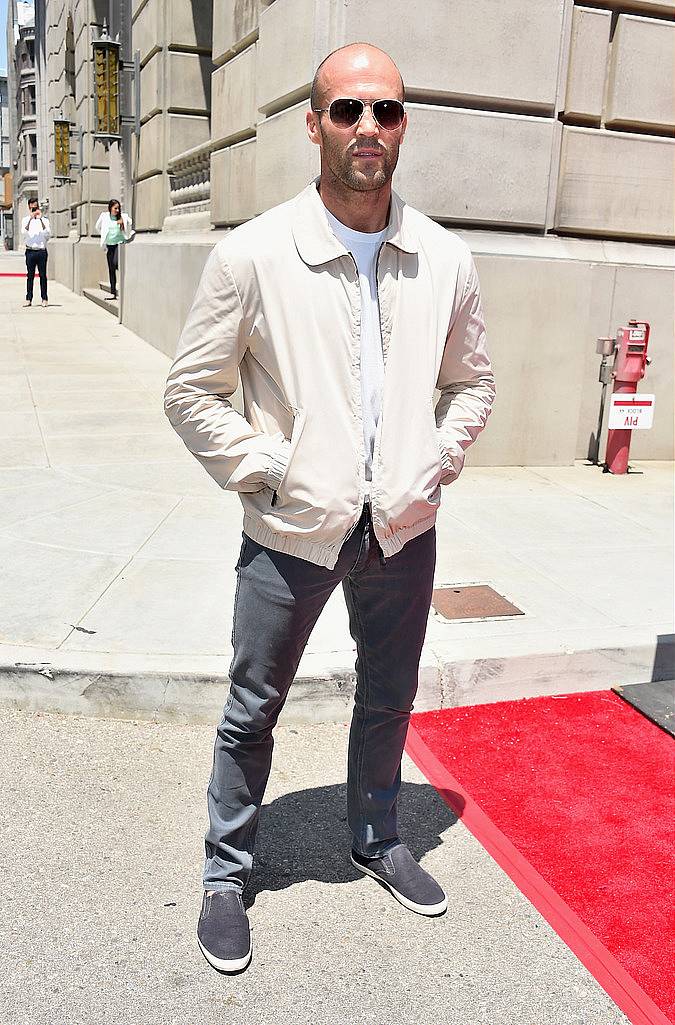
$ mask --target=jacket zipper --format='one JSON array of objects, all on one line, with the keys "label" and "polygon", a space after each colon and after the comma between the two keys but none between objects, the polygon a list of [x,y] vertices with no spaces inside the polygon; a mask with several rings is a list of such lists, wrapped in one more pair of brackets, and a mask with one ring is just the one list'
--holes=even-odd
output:
[{"label": "jacket zipper", "polygon": [[[363,496],[365,493],[365,454],[363,438],[363,416],[361,402],[360,386],[361,384],[359,371],[359,393],[358,397],[359,409],[361,409],[360,438],[359,444],[361,451],[361,455],[359,471],[358,500],[357,512],[356,517],[346,534],[333,549],[339,551],[353,533],[360,521],[363,509]],[[361,328],[361,321],[362,311],[359,274],[358,266],[352,254],[348,253],[356,272],[359,297],[359,333]],[[359,334],[359,346],[360,344],[360,332]]]},{"label": "jacket zipper", "polygon": [[[371,509],[373,528],[376,538],[379,544],[379,539],[377,531],[376,510],[374,498],[375,492],[375,484],[374,473],[376,465],[376,457],[379,453],[379,445],[382,428],[383,411],[381,407],[374,441],[372,466],[371,475]],[[381,253],[386,243],[384,241],[378,251],[376,262],[376,281],[377,291],[378,313],[380,327],[381,343],[383,347],[383,391],[382,400],[384,400],[384,382],[386,374],[386,358],[384,350],[384,336],[380,303],[379,286],[379,262]],[[381,563],[383,566],[385,557],[380,544],[381,558]]]}]

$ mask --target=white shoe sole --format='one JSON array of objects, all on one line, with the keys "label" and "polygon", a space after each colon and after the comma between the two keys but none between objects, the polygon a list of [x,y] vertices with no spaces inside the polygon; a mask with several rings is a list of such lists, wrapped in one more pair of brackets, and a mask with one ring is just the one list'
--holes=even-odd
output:
[{"label": "white shoe sole", "polygon": [[243,970],[250,963],[252,956],[252,944],[248,952],[244,957],[237,959],[220,959],[216,957],[209,951],[204,946],[198,938],[198,945],[206,960],[215,968],[220,971],[229,972],[235,972]]},{"label": "white shoe sole", "polygon": [[409,910],[424,916],[435,916],[441,914],[447,910],[447,897],[437,904],[431,905],[422,905],[415,903],[395,889],[392,885],[368,868],[360,864],[350,855],[350,860],[356,869],[381,883],[389,890],[396,900]]}]

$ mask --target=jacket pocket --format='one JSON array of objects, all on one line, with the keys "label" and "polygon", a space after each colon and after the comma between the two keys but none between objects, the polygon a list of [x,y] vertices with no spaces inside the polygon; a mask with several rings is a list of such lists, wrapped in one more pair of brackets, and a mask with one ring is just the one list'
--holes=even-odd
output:
[{"label": "jacket pocket", "polygon": [[289,499],[289,486],[292,482],[292,476],[296,453],[305,422],[305,411],[292,407],[293,421],[290,439],[290,447],[288,461],[284,473],[278,486],[272,496],[271,505],[277,507]]}]

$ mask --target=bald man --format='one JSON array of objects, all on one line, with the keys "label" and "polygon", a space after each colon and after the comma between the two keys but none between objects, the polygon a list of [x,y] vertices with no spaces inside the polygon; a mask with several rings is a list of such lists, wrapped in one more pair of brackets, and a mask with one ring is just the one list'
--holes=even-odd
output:
[{"label": "bald man", "polygon": [[[432,594],[435,560],[435,520],[443,486],[450,485],[461,472],[465,451],[485,425],[494,393],[476,273],[469,248],[457,237],[403,203],[390,186],[407,126],[402,77],[388,54],[362,42],[336,50],[319,66],[312,86],[306,131],[320,151],[320,176],[294,198],[230,232],[209,255],[165,389],[165,412],[186,445],[221,487],[239,492],[244,509],[243,542],[238,560],[229,695],[217,731],[207,799],[209,818],[198,943],[211,966],[232,973],[247,967],[253,948],[242,894],[252,871],[256,830],[271,763],[274,728],[313,627],[333,590],[342,585],[356,649],[356,694],[348,745],[347,806],[352,865],[377,881],[408,910],[427,917],[444,913],[447,902],[441,886],[417,863],[399,835],[396,815],[402,753],[418,681],[418,670]],[[242,378],[243,415],[229,401]]]}]

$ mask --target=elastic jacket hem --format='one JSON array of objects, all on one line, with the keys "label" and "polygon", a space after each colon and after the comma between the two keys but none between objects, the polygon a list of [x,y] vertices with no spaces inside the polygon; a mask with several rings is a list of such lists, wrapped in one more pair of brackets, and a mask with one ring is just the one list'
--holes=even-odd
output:
[{"label": "elastic jacket hem", "polygon": [[[344,539],[337,545],[330,546],[309,541],[271,530],[259,519],[245,512],[243,523],[244,533],[259,544],[274,551],[300,558],[319,566],[332,570],[336,565]],[[407,527],[403,528],[386,538],[378,540],[385,559],[396,555],[407,542],[424,533],[435,525],[436,512]]]}]

